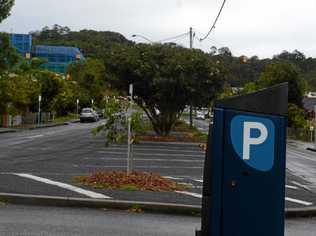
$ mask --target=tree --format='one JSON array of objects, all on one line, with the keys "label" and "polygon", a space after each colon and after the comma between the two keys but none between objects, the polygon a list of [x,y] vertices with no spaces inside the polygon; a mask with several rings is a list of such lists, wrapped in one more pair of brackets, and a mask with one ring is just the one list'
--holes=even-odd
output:
[{"label": "tree", "polygon": [[257,84],[259,88],[269,87],[278,84],[286,82],[290,83],[289,84],[289,103],[295,104],[301,108],[302,106],[302,101],[304,93],[304,83],[300,77],[298,71],[295,66],[286,62],[277,62],[268,65],[264,70],[260,77]]},{"label": "tree", "polygon": [[10,15],[10,11],[13,6],[15,2],[15,0],[0,0],[0,23]]},{"label": "tree", "polygon": [[5,33],[0,33],[0,77],[2,73],[6,73],[14,69],[14,68],[17,64],[19,60],[19,57],[15,50],[15,49],[10,46],[10,42],[9,35]]},{"label": "tree", "polygon": [[187,104],[203,105],[209,103],[217,94],[221,92],[223,85],[223,68],[219,65],[213,62],[208,55],[199,50],[191,50],[180,47],[173,44],[160,45],[162,44],[151,45],[139,44],[132,47],[118,46],[111,51],[109,63],[108,67],[112,73],[111,82],[114,87],[122,91],[128,91],[128,84],[134,84],[135,101],[144,111],[150,120],[156,133],[160,135],[168,135],[177,119],[179,118],[183,110]]}]

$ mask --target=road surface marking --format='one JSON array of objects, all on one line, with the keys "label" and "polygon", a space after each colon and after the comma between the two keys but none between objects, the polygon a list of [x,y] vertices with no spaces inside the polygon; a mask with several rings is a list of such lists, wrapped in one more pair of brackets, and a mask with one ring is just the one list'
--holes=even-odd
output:
[{"label": "road surface marking", "polygon": [[292,150],[290,150],[292,151],[288,150],[287,154],[291,154],[288,156],[299,159],[303,159],[311,161],[316,162],[316,159],[314,159],[307,157],[301,154],[305,154],[306,153],[302,153],[296,152]]},{"label": "road surface marking", "polygon": [[310,188],[305,185],[298,183],[300,182],[292,181],[292,183],[306,190],[311,191],[312,191]]},{"label": "road surface marking", "polygon": [[306,206],[310,206],[314,204],[313,203],[300,200],[287,197],[286,196],[285,200],[291,202],[299,204]]},{"label": "road surface marking", "polygon": [[287,185],[286,184],[286,188],[291,189],[298,190],[299,188],[295,186]]},{"label": "road surface marking", "polygon": [[[159,159],[143,158],[135,158],[132,160],[137,161],[146,161],[163,162],[189,162],[204,163],[204,161],[203,160],[185,159],[166,159],[168,158],[163,159]],[[103,157],[101,158],[95,158],[98,160],[105,160],[122,161],[126,161],[126,157],[118,158],[111,158]],[[91,160],[91,158],[87,157],[86,156],[85,160]]]},{"label": "road surface marking", "polygon": [[[157,148],[140,148],[136,146],[133,146],[133,150],[136,151],[155,151],[172,152],[189,153],[194,153],[201,154],[199,155],[205,154],[205,151],[195,150],[182,150],[181,148],[179,149],[175,149]],[[121,151],[119,150],[127,151],[127,148],[125,147],[108,147],[110,148],[106,148],[106,150],[102,150],[97,152],[100,153],[107,153],[107,150],[113,151],[117,150]]]},{"label": "road surface marking", "polygon": [[178,177],[166,176],[162,176],[165,178],[173,180],[183,180],[183,178]]},{"label": "road surface marking", "polygon": [[202,195],[200,194],[190,192],[184,191],[174,191],[177,193],[186,195],[191,196],[197,198],[202,198]]},{"label": "road surface marking", "polygon": [[20,173],[14,173],[14,175],[21,177],[31,179],[40,182],[45,183],[51,185],[57,186],[61,188],[69,190],[92,198],[101,199],[109,199],[111,198],[107,196],[99,193],[97,193],[90,191],[77,187],[67,184],[61,182],[53,181],[52,180],[36,176],[30,174]]},{"label": "road surface marking", "polygon": [[[97,168],[126,168],[126,165],[71,165],[74,167],[80,167]],[[160,169],[158,168],[165,169],[173,169],[176,167],[170,166],[157,166],[159,165],[153,166],[140,166],[136,165],[135,167],[143,169],[150,169],[155,168]],[[179,168],[184,169],[202,169],[205,167],[203,166],[179,166]]]},{"label": "road surface marking", "polygon": [[[133,152],[134,155],[141,156],[162,156],[169,157],[167,156],[180,157],[190,157],[194,158],[199,157],[204,157],[204,155],[199,154],[194,155],[184,154],[178,153],[180,154],[173,154],[163,153],[165,154],[159,153],[145,153]],[[126,152],[107,152],[105,151],[101,153],[103,154],[116,155],[126,155]]]},{"label": "road surface marking", "polygon": [[194,179],[194,181],[198,182],[203,183],[204,181],[200,179]]},{"label": "road surface marking", "polygon": [[39,135],[29,136],[25,138],[31,139],[43,137],[45,135],[40,134],[42,135]]}]

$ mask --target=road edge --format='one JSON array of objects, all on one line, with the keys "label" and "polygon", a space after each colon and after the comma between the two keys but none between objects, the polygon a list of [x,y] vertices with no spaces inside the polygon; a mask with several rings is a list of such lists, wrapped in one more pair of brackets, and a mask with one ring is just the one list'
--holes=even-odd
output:
[{"label": "road edge", "polygon": [[[29,205],[52,206],[58,207],[99,208],[104,208],[122,210],[128,210],[139,209],[145,212],[158,213],[177,215],[200,216],[201,211],[201,207],[196,205],[175,204],[171,203],[149,202],[137,201],[115,200],[109,200],[84,198],[62,197],[56,196],[38,195],[22,194],[4,193],[0,193],[0,202],[21,205]],[[316,217],[316,207],[308,207],[304,208],[285,208],[285,217],[289,219],[289,218],[308,217]]]}]

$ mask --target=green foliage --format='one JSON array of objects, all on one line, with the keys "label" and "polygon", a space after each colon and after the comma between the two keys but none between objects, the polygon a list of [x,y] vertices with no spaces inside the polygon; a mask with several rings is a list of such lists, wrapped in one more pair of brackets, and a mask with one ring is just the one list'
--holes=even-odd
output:
[{"label": "green foliage", "polygon": [[[17,64],[19,61],[19,57],[15,50],[15,49],[10,46],[10,39],[8,34],[0,32],[0,77],[2,73],[7,73],[13,70],[13,69]],[[1,2],[1,0],[0,0],[0,4]]]},{"label": "green foliage", "polygon": [[151,121],[156,132],[161,135],[167,135],[171,130],[175,122],[180,116],[186,104],[193,104],[196,106],[207,106],[209,102],[221,92],[224,82],[222,78],[225,70],[219,65],[213,62],[208,55],[199,50],[191,50],[180,47],[173,44],[163,45],[160,44],[152,45],[139,44],[131,47],[121,46],[114,47],[109,57],[108,68],[112,72],[111,83],[113,87],[121,91],[128,91],[128,87],[131,82],[134,86],[135,101],[145,112]]},{"label": "green foliage", "polygon": [[289,126],[293,128],[305,128],[307,124],[307,122],[305,116],[304,110],[299,107],[295,104],[289,103],[288,110],[289,115],[288,122]]},{"label": "green foliage", "polygon": [[289,103],[293,103],[302,108],[302,101],[304,93],[304,84],[302,80],[299,76],[298,70],[292,65],[286,62],[277,62],[268,65],[265,69],[261,75],[259,81],[258,79],[257,86],[260,88],[270,87],[271,86],[282,83],[287,82],[289,83]]},{"label": "green foliage", "polygon": [[91,100],[93,98],[95,106],[101,106],[108,89],[108,86],[105,80],[106,73],[104,65],[102,61],[95,59],[88,58],[85,62],[75,63],[71,64],[68,69],[68,72],[72,81],[76,82],[80,90],[78,91],[80,102],[83,106],[90,106]]},{"label": "green foliage", "polygon": [[15,2],[15,0],[0,0],[0,23],[10,15],[11,8],[12,8]]},{"label": "green foliage", "polygon": [[[111,143],[122,143],[126,142],[127,138],[127,114],[128,102],[124,99],[117,99],[114,97],[110,97],[107,102],[105,109],[105,114],[106,120],[105,124],[101,125],[91,131],[95,135],[101,132],[104,134],[107,146]],[[135,140],[136,138],[136,134],[144,131],[141,119],[141,113],[137,112],[133,112],[131,119],[132,139]]]}]

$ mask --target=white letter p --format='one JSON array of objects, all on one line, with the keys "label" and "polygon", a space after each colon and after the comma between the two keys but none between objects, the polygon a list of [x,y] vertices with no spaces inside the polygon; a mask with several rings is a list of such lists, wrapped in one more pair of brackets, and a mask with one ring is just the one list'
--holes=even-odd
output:
[{"label": "white letter p", "polygon": [[[268,132],[266,126],[261,123],[257,122],[244,122],[243,139],[243,160],[250,160],[250,146],[253,145],[259,145],[265,142],[268,136]],[[252,129],[256,129],[260,131],[260,133],[259,137],[253,138],[251,138],[251,131]]]}]

